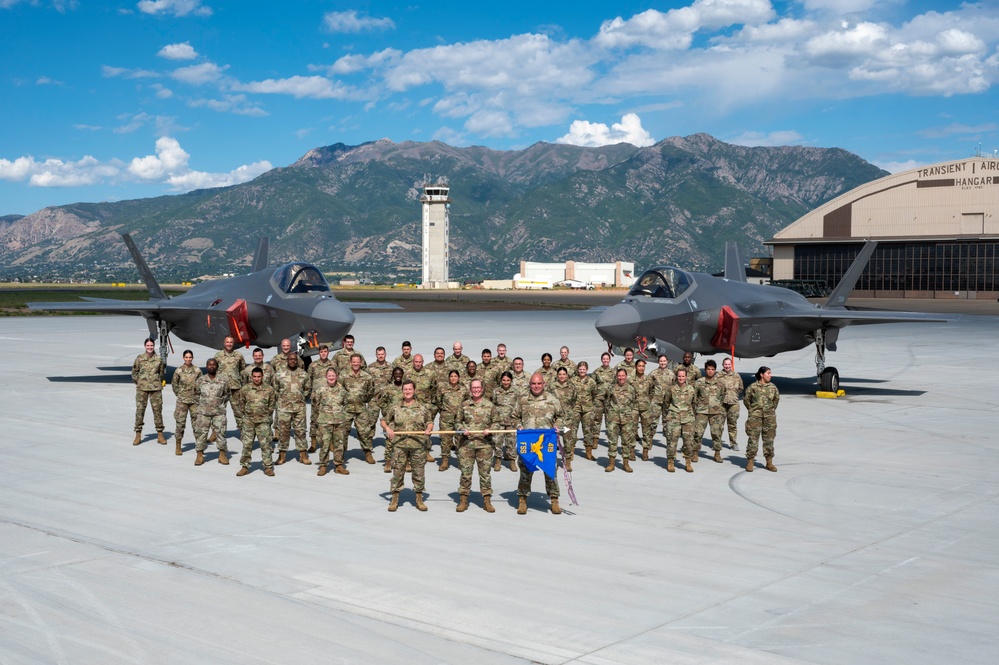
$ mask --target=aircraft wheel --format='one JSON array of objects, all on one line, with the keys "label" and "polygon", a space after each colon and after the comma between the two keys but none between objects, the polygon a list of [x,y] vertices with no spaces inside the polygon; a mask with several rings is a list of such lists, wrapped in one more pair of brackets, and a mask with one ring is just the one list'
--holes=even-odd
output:
[{"label": "aircraft wheel", "polygon": [[823,391],[835,393],[839,390],[839,377],[838,370],[832,366],[824,370],[820,376],[820,386]]}]

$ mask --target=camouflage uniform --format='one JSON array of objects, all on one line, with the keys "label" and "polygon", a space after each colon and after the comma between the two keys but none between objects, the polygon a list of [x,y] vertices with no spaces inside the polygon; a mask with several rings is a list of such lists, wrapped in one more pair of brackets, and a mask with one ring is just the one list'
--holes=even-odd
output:
[{"label": "camouflage uniform", "polygon": [[[564,416],[560,402],[551,392],[543,391],[540,396],[536,396],[529,392],[521,396],[514,408],[512,416],[525,429],[537,429],[562,428]],[[518,496],[526,498],[530,495],[533,476],[533,471],[528,470],[525,464],[520,464],[520,477],[517,490]],[[557,480],[544,475],[546,492],[552,499],[561,496]]]},{"label": "camouflage uniform", "polygon": [[565,432],[559,433],[562,438],[564,455],[567,462],[571,462],[574,458],[574,449],[579,424],[576,391],[573,382],[568,379],[564,384],[556,380],[552,387],[552,391],[559,400],[563,411]]},{"label": "camouflage uniform", "polygon": [[141,434],[144,423],[144,415],[147,403],[151,404],[156,431],[162,433],[164,429],[162,414],[162,395],[163,379],[166,367],[159,355],[154,353],[150,356],[144,353],[138,356],[133,363],[131,374],[132,379],[136,386],[136,393],[135,397],[136,407],[134,429],[137,434]]},{"label": "camouflage uniform", "polygon": [[513,378],[512,383],[513,387],[524,393],[529,392],[529,383],[530,375],[525,371],[520,372],[519,374],[512,371],[511,372]]},{"label": "camouflage uniform", "polygon": [[277,410],[278,414],[277,433],[279,441],[278,452],[284,452],[288,450],[292,429],[294,429],[296,445],[299,452],[307,452],[308,445],[306,438],[306,401],[311,393],[311,382],[307,373],[297,366],[293,371],[287,366],[274,375],[274,384],[277,394]]},{"label": "camouflage uniform", "polygon": [[287,356],[283,353],[279,352],[273,357],[269,363],[272,369],[272,371],[276,373],[279,370],[287,366]]},{"label": "camouflage uniform", "polygon": [[[425,478],[426,452],[429,446],[429,436],[421,435],[396,435],[393,440],[392,475],[390,489],[391,493],[398,493],[403,486],[407,464],[411,467],[414,490],[420,497],[425,489]],[[384,419],[385,423],[394,430],[403,431],[422,431],[432,422],[429,417],[429,412],[423,404],[415,400],[410,405],[403,402],[392,407]]]},{"label": "camouflage uniform", "polygon": [[625,369],[627,373],[629,383],[634,379],[635,375],[635,362],[633,359],[630,363],[624,360],[623,360],[613,368],[615,377],[618,369]]},{"label": "camouflage uniform", "polygon": [[[501,385],[494,388],[491,394],[491,400],[497,411],[497,419],[499,426],[495,429],[515,429],[517,424],[513,418],[513,409],[523,393],[512,386],[505,390]],[[494,449],[493,453],[495,459],[516,460],[516,435],[512,433],[505,433],[492,435]]]},{"label": "camouflage uniform", "polygon": [[370,374],[362,369],[355,375],[351,370],[339,376],[339,382],[347,392],[347,429],[348,435],[352,423],[356,431],[362,450],[366,453],[371,453],[377,414],[377,406],[371,403],[374,396],[374,382]]},{"label": "camouflage uniform", "polygon": [[318,432],[320,447],[320,454],[319,463],[321,467],[328,466],[331,448],[333,452],[333,458],[335,466],[343,466],[348,430],[346,409],[347,391],[338,383],[331,387],[325,382],[314,390],[312,395],[313,415],[319,427]]},{"label": "camouflage uniform", "polygon": [[723,371],[717,375],[724,388],[724,393],[722,401],[729,438],[729,445],[732,450],[738,450],[737,437],[738,431],[737,424],[740,411],[739,398],[744,389],[744,384],[740,374],[734,371]]},{"label": "camouflage uniform", "polygon": [[362,354],[355,349],[349,350],[342,348],[331,356],[334,366],[338,371],[338,377],[351,371],[350,357],[357,354],[361,359],[361,369],[366,370],[367,364]]},{"label": "camouflage uniform", "polygon": [[618,439],[621,439],[622,459],[629,460],[635,445],[638,414],[638,400],[636,388],[630,382],[620,385],[616,382],[604,390],[603,399],[604,411],[607,422],[607,434],[609,461],[612,465],[616,458]]},{"label": "camouflage uniform", "polygon": [[405,379],[413,381],[416,391],[415,398],[426,406],[430,411],[432,420],[436,418],[439,411],[437,402],[438,388],[436,378],[433,372],[425,366],[418,371],[414,369],[405,375]]},{"label": "camouflage uniform", "polygon": [[[494,453],[492,435],[487,436],[480,433],[465,434],[465,440],[458,452],[458,456],[461,475],[459,483],[459,494],[467,497],[471,490],[473,467],[477,465],[478,469],[480,491],[483,497],[491,497],[491,473]],[[478,402],[466,400],[459,408],[456,429],[469,430],[499,429],[498,411],[490,400],[482,399]]]},{"label": "camouflage uniform", "polygon": [[577,370],[577,364],[570,359],[563,360],[560,358],[552,363],[551,367],[555,370],[557,377],[557,371],[561,368],[566,368],[569,378],[576,376]]},{"label": "camouflage uniform", "polygon": [[697,380],[701,378],[701,371],[695,364],[685,365],[681,363],[674,369],[674,373],[681,368],[686,370],[687,384],[694,386]]},{"label": "camouflage uniform", "polygon": [[544,383],[545,390],[551,392],[554,385],[557,379],[557,374],[553,365],[550,365],[547,370],[543,366],[536,369],[532,374],[540,374],[544,379],[545,385]]},{"label": "camouflage uniform", "polygon": [[448,372],[453,369],[457,370],[460,374],[464,374],[465,370],[470,359],[466,355],[462,354],[458,357],[455,357],[453,353],[448,355],[444,362],[446,367],[445,380]]},{"label": "camouflage uniform", "polygon": [[206,374],[197,379],[195,386],[195,395],[197,399],[197,417],[194,422],[194,428],[196,440],[196,451],[202,452],[206,450],[209,430],[213,430],[217,433],[216,445],[219,451],[228,452],[225,435],[226,429],[226,405],[230,397],[229,382],[217,374],[214,378]]},{"label": "camouflage uniform", "polygon": [[597,386],[595,397],[594,410],[594,420],[596,432],[596,438],[594,442],[594,448],[596,448],[602,421],[604,417],[603,396],[608,386],[615,384],[616,372],[614,368],[609,366],[605,368],[602,365],[595,370],[591,374]]},{"label": "camouflage uniform", "polygon": [[253,363],[246,366],[241,373],[242,385],[246,385],[252,382],[252,370],[258,367],[263,371],[263,384],[272,385],[274,370],[272,366],[269,363],[263,362],[259,365]]},{"label": "camouflage uniform", "polygon": [[401,367],[404,371],[404,375],[408,375],[413,369],[413,360],[414,356],[412,354],[408,357],[401,355],[395,358],[392,363],[392,368]]},{"label": "camouflage uniform", "polygon": [[499,383],[499,378],[503,372],[508,371],[512,372],[512,359],[508,356],[504,358],[493,357],[490,364],[496,368],[497,376],[497,386]]},{"label": "camouflage uniform", "polygon": [[202,374],[200,367],[183,365],[175,369],[170,386],[176,398],[176,404],[174,413],[175,423],[175,439],[178,443],[183,439],[189,414],[193,426],[196,415],[196,408],[197,400],[195,396],[195,385],[197,380]]},{"label": "camouflage uniform", "polygon": [[254,440],[259,441],[262,463],[265,469],[273,467],[272,452],[272,415],[277,404],[277,396],[273,387],[265,382],[257,386],[251,382],[240,389],[243,406],[243,427],[240,432],[241,436],[242,449],[240,457],[240,464],[242,468],[249,468],[251,460]]},{"label": "camouflage uniform", "polygon": [[[652,393],[651,406],[653,410],[655,421],[654,426],[656,426],[660,418],[663,414],[663,405],[665,398],[665,394],[669,387],[677,382],[674,372],[668,368],[661,369],[657,366],[649,375],[652,382]],[[665,421],[662,428],[665,434]]]},{"label": "camouflage uniform", "polygon": [[[470,399],[470,394],[467,388],[459,382],[455,387],[449,383],[440,389],[438,396],[438,403],[440,411],[439,426],[441,430],[451,430],[458,429],[456,426],[458,414],[461,405],[465,400]],[[452,449],[460,448],[460,436],[452,434],[440,434],[440,441],[442,458],[447,460]]]},{"label": "camouflage uniform", "polygon": [[499,385],[499,380],[500,372],[496,364],[491,361],[488,363],[479,363],[477,370],[477,376],[483,383],[484,395],[490,395],[495,388]]},{"label": "camouflage uniform", "polygon": [[[325,362],[320,358],[314,359],[309,366],[307,372],[309,377],[310,385],[315,387],[326,385],[326,370],[336,367],[329,356]],[[318,443],[317,423],[314,406],[309,419],[309,439],[312,443],[311,448],[317,447]],[[338,377],[341,372],[337,371]]]},{"label": "camouflage uniform", "polygon": [[[381,388],[376,395],[375,400],[383,417],[387,415],[390,409],[403,401],[402,384],[389,383]],[[384,454],[386,467],[391,464],[392,454],[392,442],[386,438],[385,443],[385,450]]]},{"label": "camouflage uniform", "polygon": [[582,424],[584,447],[588,450],[596,448],[599,436],[599,424],[598,420],[600,416],[597,410],[597,393],[598,387],[594,378],[588,374],[583,380],[577,375],[572,378],[576,389],[576,403],[577,417]]},{"label": "camouflage uniform", "polygon": [[235,424],[238,429],[242,429],[242,404],[239,391],[242,385],[242,372],[246,365],[245,359],[241,353],[234,349],[231,353],[223,350],[217,352],[214,357],[218,363],[217,375],[225,378],[230,390],[230,405],[233,412]]},{"label": "camouflage uniform", "polygon": [[722,401],[724,393],[724,387],[716,375],[709,380],[706,376],[698,380],[695,386],[696,395],[695,400],[696,421],[695,442],[699,450],[705,432],[709,425],[712,438],[712,449],[718,453],[722,447],[723,429],[725,416]]},{"label": "camouflage uniform", "polygon": [[637,425],[640,424],[642,432],[641,438],[643,452],[647,453],[652,449],[659,412],[653,406],[653,390],[654,386],[650,375],[644,373],[640,378],[637,373],[628,381],[635,387],[637,399],[638,421],[635,426],[637,442]]},{"label": "camouflage uniform", "polygon": [[[384,386],[391,383],[391,375],[394,368],[391,364],[386,361],[380,363],[376,361],[364,368],[362,363],[362,368],[371,375],[375,385],[376,392]],[[346,372],[350,372],[350,368],[348,363]]]},{"label": "camouflage uniform", "polygon": [[762,437],[764,457],[770,460],[774,455],[774,442],[777,425],[775,412],[779,402],[779,391],[773,383],[763,383],[757,380],[746,389],[744,401],[748,414],[745,430],[749,439],[746,450],[747,458],[754,458],[757,452],[760,438]]},{"label": "camouflage uniform", "polygon": [[686,458],[691,459],[693,454],[694,446],[694,434],[695,416],[693,404],[696,392],[693,386],[686,384],[682,386],[673,383],[666,391],[663,405],[664,411],[663,418],[667,435],[667,459],[674,459],[677,451],[677,441],[682,435],[683,441],[683,453]]}]

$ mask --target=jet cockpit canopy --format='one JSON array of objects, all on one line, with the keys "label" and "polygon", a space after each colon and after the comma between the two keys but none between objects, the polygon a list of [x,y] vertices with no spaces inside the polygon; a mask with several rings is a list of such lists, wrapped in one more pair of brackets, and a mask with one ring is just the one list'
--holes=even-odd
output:
[{"label": "jet cockpit canopy", "polygon": [[313,265],[305,263],[289,263],[277,269],[271,277],[277,289],[287,294],[301,294],[317,292],[330,292],[329,286],[321,271]]},{"label": "jet cockpit canopy", "polygon": [[664,266],[656,266],[641,275],[629,292],[629,296],[644,296],[656,298],[667,298],[671,299],[681,297],[694,283],[692,277],[686,272],[674,267]]}]

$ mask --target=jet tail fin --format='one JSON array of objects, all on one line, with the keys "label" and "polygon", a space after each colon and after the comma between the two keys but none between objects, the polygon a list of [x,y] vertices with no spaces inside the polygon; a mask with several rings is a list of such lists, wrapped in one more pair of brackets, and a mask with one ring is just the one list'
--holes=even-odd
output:
[{"label": "jet tail fin", "polygon": [[257,272],[263,270],[268,267],[268,252],[269,240],[266,236],[260,238],[253,260],[251,272]]},{"label": "jet tail fin", "polygon": [[824,307],[843,307],[867,265],[878,244],[876,241],[868,240],[833,291]]},{"label": "jet tail fin", "polygon": [[727,241],[726,246],[725,265],[724,278],[731,281],[747,282],[744,263],[741,251],[737,243],[733,241]]},{"label": "jet tail fin", "polygon": [[150,300],[166,300],[166,296],[141,255],[136,245],[128,233],[122,236],[127,247],[137,267],[149,293]]}]

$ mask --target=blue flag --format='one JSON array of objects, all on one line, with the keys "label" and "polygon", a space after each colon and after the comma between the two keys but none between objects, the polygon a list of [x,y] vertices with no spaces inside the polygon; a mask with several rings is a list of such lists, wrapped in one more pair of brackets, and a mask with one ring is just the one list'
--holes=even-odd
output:
[{"label": "blue flag", "polygon": [[557,450],[557,429],[534,429],[518,430],[517,435],[517,451],[523,465],[530,471],[542,471],[550,478],[555,479],[557,464],[556,456]]}]

